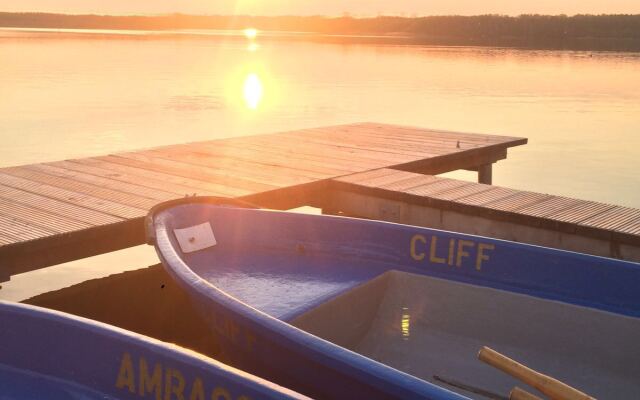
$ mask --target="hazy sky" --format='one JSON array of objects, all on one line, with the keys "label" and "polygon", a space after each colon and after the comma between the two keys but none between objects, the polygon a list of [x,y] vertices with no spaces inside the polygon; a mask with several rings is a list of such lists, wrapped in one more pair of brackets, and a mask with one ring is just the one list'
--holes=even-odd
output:
[{"label": "hazy sky", "polygon": [[494,13],[516,15],[526,13],[554,14],[599,13],[640,13],[640,0],[0,0],[0,11],[42,11],[74,13],[125,14],[133,13],[154,14],[177,12],[201,14],[230,14],[234,13],[247,14],[274,15],[293,14],[297,15],[319,14],[338,15],[347,12],[357,15],[393,14],[422,15],[460,14],[467,15]]}]

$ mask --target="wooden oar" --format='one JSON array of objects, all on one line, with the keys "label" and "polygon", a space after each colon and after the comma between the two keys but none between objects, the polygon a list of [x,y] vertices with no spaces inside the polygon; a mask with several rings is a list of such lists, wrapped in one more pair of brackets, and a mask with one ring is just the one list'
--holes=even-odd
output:
[{"label": "wooden oar", "polygon": [[542,400],[541,398],[530,393],[518,387],[514,387],[510,393],[509,396],[509,400]]},{"label": "wooden oar", "polygon": [[478,354],[478,358],[482,361],[510,375],[535,388],[544,394],[555,400],[595,400],[594,398],[553,378],[540,373],[529,368],[487,347],[483,347]]}]

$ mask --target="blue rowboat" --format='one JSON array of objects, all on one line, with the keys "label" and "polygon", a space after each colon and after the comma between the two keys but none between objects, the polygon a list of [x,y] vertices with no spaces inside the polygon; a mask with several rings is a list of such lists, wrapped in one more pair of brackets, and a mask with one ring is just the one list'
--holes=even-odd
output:
[{"label": "blue rowboat", "polygon": [[230,400],[303,398],[303,396],[198,354],[108,325],[58,312],[17,303],[0,302],[0,398],[4,400],[61,399],[89,400],[94,399],[221,399]]},{"label": "blue rowboat", "polygon": [[298,214],[245,208],[240,204],[213,198],[191,198],[160,205],[150,212],[146,222],[149,242],[153,243],[168,273],[189,293],[194,305],[207,320],[212,332],[224,343],[234,364],[305,394],[323,398],[426,398],[430,399],[501,398],[519,382],[476,360],[477,350],[486,345],[599,398],[640,398],[640,264],[467,235],[411,226],[338,217]]}]

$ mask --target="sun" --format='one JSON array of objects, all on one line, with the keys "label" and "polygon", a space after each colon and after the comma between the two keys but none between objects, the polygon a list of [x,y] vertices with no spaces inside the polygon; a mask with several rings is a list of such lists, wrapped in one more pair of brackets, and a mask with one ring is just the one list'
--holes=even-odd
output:
[{"label": "sun", "polygon": [[245,37],[250,40],[251,40],[255,39],[258,33],[257,29],[251,28],[247,28],[243,30]]}]

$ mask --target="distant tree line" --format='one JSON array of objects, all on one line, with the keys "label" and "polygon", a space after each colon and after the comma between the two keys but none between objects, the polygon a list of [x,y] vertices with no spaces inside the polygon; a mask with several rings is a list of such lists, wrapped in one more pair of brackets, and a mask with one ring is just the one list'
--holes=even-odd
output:
[{"label": "distant tree line", "polygon": [[[259,17],[253,16],[197,16],[178,14],[159,16],[125,16],[73,15],[38,13],[0,13],[0,27],[71,28],[84,29],[132,29],[155,30],[196,29],[242,29],[250,26],[264,31],[292,31],[320,35],[342,35],[387,36],[396,41],[412,43],[452,45],[509,46],[536,48],[544,48],[640,51],[640,15],[585,15],[567,16],[523,15],[516,17],[496,15],[468,16],[434,16],[413,18],[385,16],[370,18],[308,16]],[[333,40],[325,36],[323,40]]]}]

